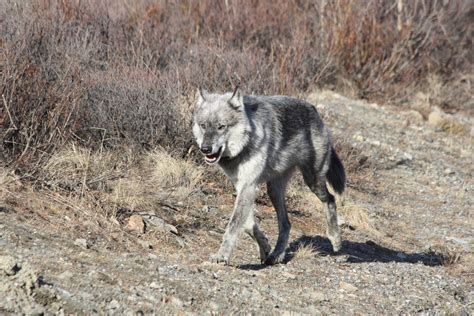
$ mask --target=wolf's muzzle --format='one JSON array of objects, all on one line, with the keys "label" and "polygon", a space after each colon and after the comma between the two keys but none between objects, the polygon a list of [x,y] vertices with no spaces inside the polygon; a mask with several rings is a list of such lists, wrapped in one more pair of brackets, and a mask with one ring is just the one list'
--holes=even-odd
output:
[{"label": "wolf's muzzle", "polygon": [[204,146],[200,148],[200,150],[203,154],[207,155],[212,153],[212,146]]}]

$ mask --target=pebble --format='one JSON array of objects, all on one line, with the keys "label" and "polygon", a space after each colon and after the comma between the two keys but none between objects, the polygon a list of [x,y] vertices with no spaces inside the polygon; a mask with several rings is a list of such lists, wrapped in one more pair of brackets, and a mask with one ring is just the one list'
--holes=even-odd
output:
[{"label": "pebble", "polygon": [[209,308],[212,310],[217,311],[219,309],[219,305],[213,301],[212,300],[209,304]]},{"label": "pebble", "polygon": [[340,289],[342,289],[349,292],[353,292],[358,290],[358,288],[352,284],[341,281],[339,284]]},{"label": "pebble", "polygon": [[325,295],[323,292],[319,291],[311,291],[309,294],[309,295],[312,300],[317,302],[324,301],[326,300]]},{"label": "pebble", "polygon": [[143,218],[149,228],[152,229],[160,231],[170,232],[176,235],[180,234],[179,233],[176,227],[167,223],[161,218],[155,215],[143,215]]},{"label": "pebble", "polygon": [[90,246],[86,239],[84,238],[79,238],[74,241],[74,244],[80,247],[82,247],[86,249],[88,249]]},{"label": "pebble", "polygon": [[182,307],[184,305],[182,300],[174,296],[173,295],[170,299],[170,303],[178,307]]},{"label": "pebble", "polygon": [[58,275],[58,278],[64,280],[72,278],[73,274],[71,271],[67,270]]},{"label": "pebble", "polygon": [[130,216],[127,222],[127,229],[131,231],[135,231],[142,234],[143,233],[145,232],[145,223],[142,217],[142,216],[136,214],[131,216]]},{"label": "pebble", "polygon": [[145,249],[153,249],[153,246],[150,242],[146,240],[138,239],[137,242]]},{"label": "pebble", "polygon": [[448,168],[444,170],[444,174],[446,175],[450,175],[455,174],[455,172],[449,168]]},{"label": "pebble", "polygon": [[16,261],[14,257],[7,255],[2,255],[4,256],[0,256],[0,273],[5,274],[8,276],[15,275],[18,270],[20,269],[18,266]]},{"label": "pebble", "polygon": [[114,299],[113,299],[107,304],[106,309],[108,310],[112,310],[117,309],[121,306],[120,305],[118,301]]}]

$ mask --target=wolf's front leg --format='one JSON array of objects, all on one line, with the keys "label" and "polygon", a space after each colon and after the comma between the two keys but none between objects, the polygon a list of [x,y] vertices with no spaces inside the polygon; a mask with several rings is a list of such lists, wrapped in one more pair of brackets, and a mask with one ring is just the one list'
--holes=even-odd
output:
[{"label": "wolf's front leg", "polygon": [[253,208],[256,192],[256,185],[254,184],[244,186],[238,191],[233,213],[226,229],[221,246],[217,254],[212,255],[210,259],[212,262],[229,264],[231,256],[236,244],[239,233],[244,229],[244,224],[248,221],[249,216],[253,216]]}]

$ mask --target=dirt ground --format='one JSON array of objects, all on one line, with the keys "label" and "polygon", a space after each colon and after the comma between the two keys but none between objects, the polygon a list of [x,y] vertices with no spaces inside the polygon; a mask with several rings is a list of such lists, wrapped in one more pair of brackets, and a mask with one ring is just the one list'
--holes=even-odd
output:
[{"label": "dirt ground", "polygon": [[[207,196],[206,205],[190,205],[174,201],[160,206],[157,214],[194,214],[185,226],[168,226],[165,230],[137,234],[119,228],[113,236],[97,233],[97,229],[70,229],[75,206],[54,212],[24,208],[14,197],[16,193],[10,190],[0,205],[0,313],[119,314],[178,313],[193,314],[392,314],[425,313],[468,315],[473,312],[474,283],[473,150],[472,117],[457,113],[448,116],[457,129],[451,129],[414,111],[350,100],[328,91],[309,95],[307,99],[315,105],[332,131],[336,143],[344,141],[340,148],[354,152],[354,161],[342,161],[357,177],[349,180],[348,191],[337,200],[344,242],[340,253],[333,254],[326,236],[321,204],[309,191],[295,182],[289,193],[292,230],[290,244],[284,265],[266,266],[259,264],[257,246],[243,234],[230,266],[208,263],[208,256],[217,250],[231,210],[233,198],[229,191],[224,203],[213,205],[213,188],[202,188],[203,196]],[[275,213],[263,195],[257,206],[257,218],[273,245],[278,237]],[[22,199],[34,198],[35,192],[20,187]]]}]

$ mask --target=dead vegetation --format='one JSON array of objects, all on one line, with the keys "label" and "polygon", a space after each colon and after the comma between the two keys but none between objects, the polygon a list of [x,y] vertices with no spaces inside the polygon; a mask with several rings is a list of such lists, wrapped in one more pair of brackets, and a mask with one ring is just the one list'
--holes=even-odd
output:
[{"label": "dead vegetation", "polygon": [[317,248],[311,243],[305,243],[307,244],[301,243],[293,254],[293,259],[299,261],[300,261],[313,258],[318,255],[317,254]]},{"label": "dead vegetation", "polygon": [[34,172],[52,154],[73,141],[92,150],[129,145],[147,150],[160,146],[181,157],[187,154],[191,145],[190,128],[190,108],[196,86],[204,86],[212,90],[226,90],[238,83],[249,93],[282,94],[298,95],[318,87],[328,87],[348,92],[362,98],[390,100],[403,104],[415,89],[423,89],[428,93],[430,106],[436,105],[446,108],[460,108],[459,100],[470,100],[471,77],[468,73],[472,8],[466,0],[435,2],[423,0],[390,2],[370,1],[279,1],[272,3],[235,0],[217,4],[213,1],[142,1],[133,3],[126,1],[37,1],[8,1],[1,4],[2,26],[0,63],[2,70],[0,76],[2,101],[0,126],[2,154],[8,163]]}]

